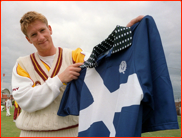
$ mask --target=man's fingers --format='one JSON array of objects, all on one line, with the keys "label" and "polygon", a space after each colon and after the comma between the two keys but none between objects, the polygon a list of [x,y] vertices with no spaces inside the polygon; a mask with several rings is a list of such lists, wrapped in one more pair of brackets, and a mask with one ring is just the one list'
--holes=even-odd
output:
[{"label": "man's fingers", "polygon": [[78,72],[75,71],[71,72],[72,76],[79,76],[81,74]]},{"label": "man's fingers", "polygon": [[70,68],[70,71],[73,71],[80,72],[81,70],[80,66],[84,64],[82,63],[77,63],[73,64]]},{"label": "man's fingers", "polygon": [[77,67],[78,68],[73,68],[73,71],[78,72],[82,71],[81,70],[81,68]]},{"label": "man's fingers", "polygon": [[126,26],[126,27],[130,27],[136,23],[142,20],[144,16],[145,15],[139,15],[139,16],[131,20]]},{"label": "man's fingers", "polygon": [[75,65],[73,64],[70,68],[69,70],[72,72],[77,71],[75,72],[80,72],[81,70],[80,66],[83,64],[79,65]]},{"label": "man's fingers", "polygon": [[72,79],[78,79],[78,78],[80,75],[81,74],[77,72],[73,72],[71,78]]},{"label": "man's fingers", "polygon": [[139,16],[135,18],[134,23],[136,23],[140,21],[141,21],[144,16],[145,15],[139,15]]},{"label": "man's fingers", "polygon": [[74,79],[78,79],[78,76],[81,74],[79,73],[81,70],[80,66],[84,64],[82,63],[76,63],[74,64],[73,64],[67,67],[64,71],[65,72],[63,72],[60,74],[58,76],[62,83],[66,83],[69,82]]},{"label": "man's fingers", "polygon": [[72,65],[75,67],[79,67],[84,64],[82,63],[76,63]]}]

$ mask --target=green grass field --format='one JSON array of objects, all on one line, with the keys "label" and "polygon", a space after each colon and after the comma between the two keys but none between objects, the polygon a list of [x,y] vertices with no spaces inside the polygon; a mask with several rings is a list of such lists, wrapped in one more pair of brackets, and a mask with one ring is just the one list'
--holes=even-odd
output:
[{"label": "green grass field", "polygon": [[13,122],[14,109],[14,105],[10,110],[10,112],[11,116],[8,116],[7,118],[5,109],[4,111],[1,111],[1,137],[19,137],[20,133],[21,130],[16,127],[15,122]]},{"label": "green grass field", "polygon": [[151,132],[144,133],[143,132],[142,137],[181,137],[181,116],[178,116],[178,119],[179,129],[170,130],[166,130]]},{"label": "green grass field", "polygon": [[[1,137],[19,137],[20,133],[20,130],[16,127],[15,122],[13,122],[14,107],[12,107],[10,111],[11,115],[12,116],[6,117],[6,111],[2,111],[1,114]],[[162,131],[150,132],[144,133],[143,132],[142,137],[181,137],[181,116],[178,116],[178,120],[180,129],[174,130],[168,130]]]}]

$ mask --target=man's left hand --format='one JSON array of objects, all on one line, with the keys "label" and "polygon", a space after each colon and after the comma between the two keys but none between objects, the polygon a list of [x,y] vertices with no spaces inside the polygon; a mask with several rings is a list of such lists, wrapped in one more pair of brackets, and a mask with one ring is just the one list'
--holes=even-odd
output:
[{"label": "man's left hand", "polygon": [[139,16],[131,20],[126,26],[126,27],[130,27],[136,23],[142,20],[144,16],[145,15],[139,15]]}]

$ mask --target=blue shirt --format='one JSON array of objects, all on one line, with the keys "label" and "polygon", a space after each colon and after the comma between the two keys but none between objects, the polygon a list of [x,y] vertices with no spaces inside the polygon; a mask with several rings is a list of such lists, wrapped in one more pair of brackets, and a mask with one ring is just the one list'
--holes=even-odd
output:
[{"label": "blue shirt", "polygon": [[79,132],[78,136],[83,137],[109,137],[107,136],[116,137],[140,137],[143,132],[171,129],[178,129],[177,117],[172,87],[169,75],[165,57],[159,33],[154,20],[151,16],[146,16],[138,23],[134,24],[131,28],[133,37],[131,46],[115,54],[111,54],[112,48],[108,53],[103,55],[98,58],[96,68],[83,68],[78,79],[70,82],[67,86],[62,98],[58,112],[58,115],[62,116],[73,115],[79,115]]}]

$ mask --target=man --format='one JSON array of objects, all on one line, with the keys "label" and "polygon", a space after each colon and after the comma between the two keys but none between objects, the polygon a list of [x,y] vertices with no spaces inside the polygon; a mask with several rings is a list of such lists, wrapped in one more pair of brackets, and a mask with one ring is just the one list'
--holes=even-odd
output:
[{"label": "man", "polygon": [[7,98],[5,101],[5,109],[6,111],[6,106]]},{"label": "man", "polygon": [[[52,35],[52,29],[47,20],[42,14],[35,12],[28,12],[20,19],[21,29],[29,43],[33,44],[38,51],[26,57],[20,57],[17,61],[13,69],[12,77],[12,81],[13,95],[15,99],[22,109],[22,111],[20,115],[16,121],[16,125],[21,131],[20,137],[29,137],[27,136],[35,137],[39,136],[40,137],[64,137],[66,136],[71,137],[78,136],[78,118],[74,116],[63,117],[57,116],[57,113],[61,99],[67,83],[74,79],[77,79],[81,70],[80,66],[81,66],[84,61],[85,56],[80,48],[73,50],[57,47],[54,46],[51,35]],[[133,20],[127,25],[128,27],[141,20],[144,16],[139,16]]]},{"label": "man", "polygon": [[7,113],[6,111],[6,116],[10,116],[11,115],[10,112],[10,107],[12,107],[12,104],[10,99],[8,98],[6,102],[6,109]]}]

